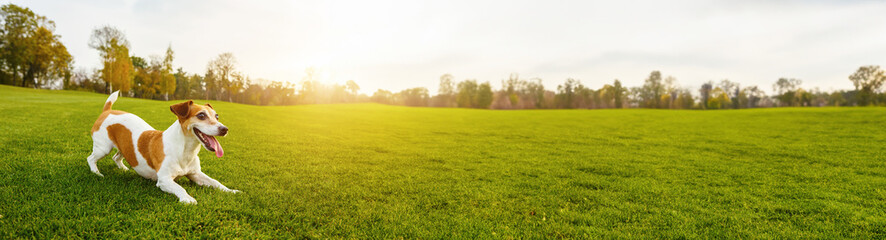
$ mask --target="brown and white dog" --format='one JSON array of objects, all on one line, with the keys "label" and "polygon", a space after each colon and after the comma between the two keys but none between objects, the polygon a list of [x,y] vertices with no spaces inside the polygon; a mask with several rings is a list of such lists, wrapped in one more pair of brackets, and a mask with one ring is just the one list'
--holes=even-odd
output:
[{"label": "brown and white dog", "polygon": [[178,197],[181,203],[197,203],[174,179],[185,176],[198,185],[215,187],[227,192],[240,192],[228,188],[201,172],[198,155],[201,146],[219,157],[223,156],[223,149],[214,136],[225,136],[229,129],[218,121],[218,115],[210,104],[198,105],[190,101],[171,105],[170,109],[178,118],[169,128],[162,132],[154,129],[142,119],[133,114],[111,109],[112,104],[117,100],[118,92],[113,92],[106,101],[102,113],[92,127],[93,150],[87,161],[91,171],[103,177],[95,163],[108,154],[113,147],[119,150],[112,158],[120,169],[129,170],[122,162],[124,158],[139,175],[156,181],[159,188]]}]

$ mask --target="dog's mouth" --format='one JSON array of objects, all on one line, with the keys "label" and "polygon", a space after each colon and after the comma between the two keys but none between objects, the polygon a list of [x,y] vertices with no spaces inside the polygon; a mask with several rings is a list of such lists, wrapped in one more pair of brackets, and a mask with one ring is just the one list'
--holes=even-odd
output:
[{"label": "dog's mouth", "polygon": [[215,152],[217,157],[222,157],[224,153],[222,147],[215,137],[204,133],[199,130],[194,126],[193,130],[198,139],[200,140],[205,149],[211,152]]}]

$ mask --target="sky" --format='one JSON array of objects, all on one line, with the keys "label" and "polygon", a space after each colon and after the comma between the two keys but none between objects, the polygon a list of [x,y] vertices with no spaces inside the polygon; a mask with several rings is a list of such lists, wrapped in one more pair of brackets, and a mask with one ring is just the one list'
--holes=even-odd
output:
[{"label": "sky", "polygon": [[287,1],[105,0],[83,1],[30,0],[9,2],[23,6],[56,22],[56,32],[74,57],[76,68],[93,69],[100,67],[98,51],[87,47],[92,29],[108,24],[124,31],[131,44],[131,54],[143,57],[163,54],[170,44],[175,53],[174,65],[192,73],[205,73],[208,62],[221,53],[230,52],[236,57],[238,69],[253,79],[301,82],[308,67],[317,69],[320,80],[326,83],[342,83],[352,79],[361,86],[361,92],[370,94],[379,88],[396,91],[413,87],[425,87],[435,94],[441,74],[452,74],[456,80],[475,79],[481,82],[489,81],[495,89],[513,72],[526,79],[541,78],[547,89],[554,89],[568,78],[577,79],[587,86],[597,88],[618,79],[628,86],[640,86],[651,71],[658,70],[665,76],[674,76],[682,87],[697,89],[704,81],[728,79],[746,86],[757,85],[768,92],[772,92],[772,84],[781,77],[802,79],[804,88],[818,87],[822,90],[853,89],[848,76],[863,65],[886,65],[886,1],[686,1],[517,1]]}]

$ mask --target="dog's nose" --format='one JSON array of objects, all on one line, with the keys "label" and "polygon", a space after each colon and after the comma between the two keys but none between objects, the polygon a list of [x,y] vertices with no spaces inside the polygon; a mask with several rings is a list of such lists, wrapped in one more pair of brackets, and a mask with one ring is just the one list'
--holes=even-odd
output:
[{"label": "dog's nose", "polygon": [[228,128],[224,126],[220,126],[218,130],[219,131],[219,135],[221,136],[225,136],[227,134],[228,130]]}]

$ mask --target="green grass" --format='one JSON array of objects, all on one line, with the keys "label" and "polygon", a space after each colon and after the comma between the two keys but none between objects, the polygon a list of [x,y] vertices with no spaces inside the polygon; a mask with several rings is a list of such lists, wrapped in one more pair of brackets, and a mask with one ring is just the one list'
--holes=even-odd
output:
[{"label": "green grass", "polygon": [[[220,140],[227,154],[221,159],[201,150],[202,170],[242,194],[233,194],[195,185],[184,178],[177,180],[199,203],[185,206],[133,171],[119,171],[108,156],[98,163],[104,179],[90,172],[85,160],[91,149],[89,131],[107,96],[80,92],[36,90],[0,86],[0,238],[30,237],[141,238],[205,238],[228,237],[255,238],[587,238],[886,238],[886,115],[883,108],[800,108],[718,111],[634,110],[552,110],[506,111],[418,108],[363,104],[262,107],[212,102],[231,132]],[[157,129],[166,129],[174,120],[168,102],[121,98],[113,108],[138,114]]]}]

